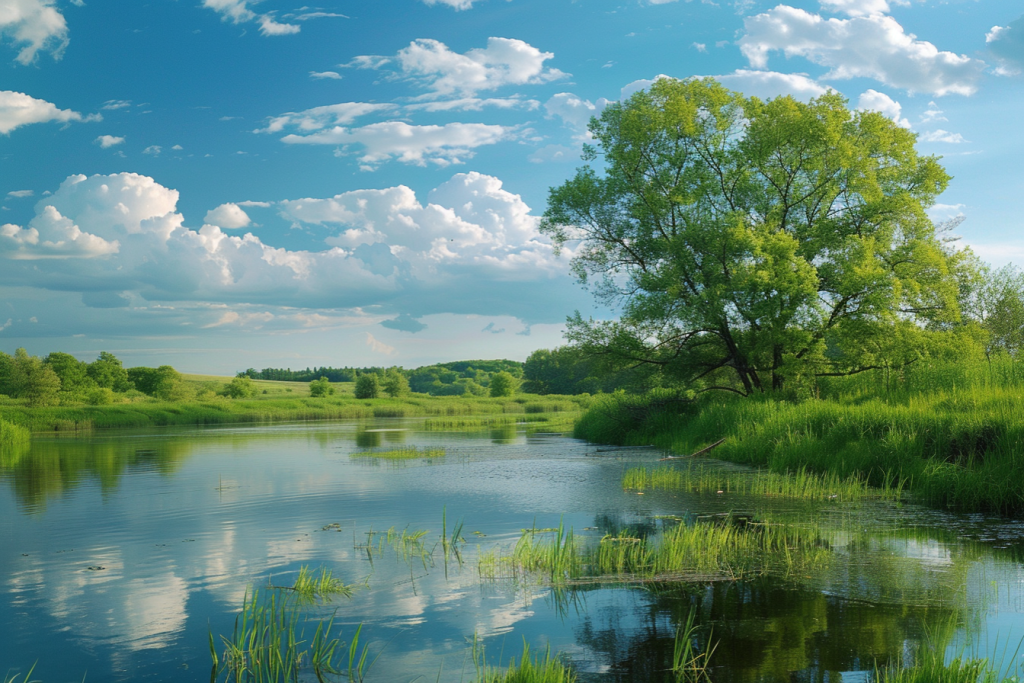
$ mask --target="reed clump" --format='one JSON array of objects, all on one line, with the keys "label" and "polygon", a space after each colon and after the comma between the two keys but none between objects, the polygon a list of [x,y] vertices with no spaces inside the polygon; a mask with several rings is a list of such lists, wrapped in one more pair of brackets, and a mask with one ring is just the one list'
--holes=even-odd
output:
[{"label": "reed clump", "polygon": [[574,683],[577,679],[576,673],[560,657],[552,656],[549,648],[543,654],[531,655],[530,646],[524,642],[523,652],[518,660],[514,657],[510,658],[508,668],[491,667],[478,660],[477,683]]},{"label": "reed clump", "polygon": [[632,467],[624,473],[622,482],[624,489],[641,490],[665,490],[701,494],[733,494],[824,501],[848,502],[869,499],[897,501],[901,499],[905,482],[886,479],[881,487],[873,487],[858,472],[843,478],[832,472],[817,474],[802,467],[795,472],[778,473],[760,469],[754,473],[731,471],[692,465],[682,468],[665,465],[653,467]]},{"label": "reed clump", "polygon": [[445,456],[445,449],[441,448],[425,448],[421,449],[413,446],[394,449],[362,451],[350,453],[350,457],[363,458],[372,458],[384,460],[404,460],[440,458]]},{"label": "reed clump", "polygon": [[334,596],[352,597],[354,591],[353,587],[334,577],[332,570],[322,567],[313,572],[307,565],[302,565],[292,587],[287,587],[270,585],[268,589],[290,590],[303,601],[312,603],[317,600],[330,601]]},{"label": "reed clump", "polygon": [[520,579],[533,575],[556,585],[602,582],[629,582],[734,580],[768,574],[787,576],[795,572],[821,568],[831,561],[832,554],[828,544],[819,533],[771,523],[761,523],[744,518],[726,517],[715,521],[698,520],[692,524],[674,523],[655,536],[638,537],[626,532],[605,536],[596,543],[587,544],[576,538],[572,529],[559,528],[547,534],[526,529],[509,556],[495,551],[482,554],[478,571],[484,579]]},{"label": "reed clump", "polygon": [[669,400],[663,393],[642,396],[614,395],[596,401],[577,423],[573,435],[597,442],[624,445],[654,445],[683,456],[725,439],[712,453],[715,458],[764,467],[775,473],[806,471],[846,479],[856,477],[877,488],[904,482],[906,491],[919,501],[951,509],[1017,514],[1024,510],[1024,362],[1002,359],[989,363],[918,364],[889,379],[879,374],[821,381],[813,398],[772,395],[742,397],[708,393],[692,401]]},{"label": "reed clump", "polygon": [[0,450],[9,449],[25,446],[30,442],[31,436],[31,432],[25,427],[2,420],[0,420]]}]

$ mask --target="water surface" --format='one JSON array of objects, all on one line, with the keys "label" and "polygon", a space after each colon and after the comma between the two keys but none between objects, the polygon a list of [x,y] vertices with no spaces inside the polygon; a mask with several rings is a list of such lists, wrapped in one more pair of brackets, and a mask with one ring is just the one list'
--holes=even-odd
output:
[{"label": "water surface", "polygon": [[[364,422],[108,432],[81,437],[37,437],[28,452],[5,455],[0,471],[0,669],[16,671],[39,661],[34,677],[45,681],[209,681],[208,632],[228,634],[247,590],[290,583],[301,565],[329,567],[347,583],[362,584],[353,597],[331,604],[344,641],[360,623],[374,653],[383,649],[369,680],[472,680],[468,644],[476,633],[492,659],[518,653],[524,643],[567,653],[585,681],[668,681],[675,629],[692,609],[718,646],[712,669],[715,681],[860,681],[891,661],[910,661],[926,641],[949,651],[993,657],[1006,670],[1014,669],[1022,653],[1014,651],[1024,634],[1021,563],[1024,527],[1020,522],[943,513],[904,504],[817,505],[733,496],[624,492],[619,482],[625,467],[658,459],[650,450],[600,448],[557,435],[528,435],[514,427],[461,433],[426,432],[418,419]],[[624,529],[656,534],[666,518],[731,511],[747,513],[821,530],[835,558],[827,568],[802,576],[700,585],[590,586],[566,595],[541,585],[480,580],[477,553],[512,546],[523,528],[566,525],[595,538]],[[363,451],[412,446],[445,449],[446,456],[398,462],[352,456]],[[445,562],[436,547],[445,514],[449,528],[463,521],[462,561]],[[375,533],[389,528],[427,531],[422,549],[402,554]]]}]

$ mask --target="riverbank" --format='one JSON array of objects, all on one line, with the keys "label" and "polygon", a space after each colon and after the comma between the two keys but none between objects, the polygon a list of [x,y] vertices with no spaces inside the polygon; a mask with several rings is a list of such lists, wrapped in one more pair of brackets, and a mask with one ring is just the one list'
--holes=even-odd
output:
[{"label": "riverbank", "polygon": [[97,406],[84,405],[74,406],[30,407],[19,401],[9,400],[0,405],[0,421],[35,432],[72,431],[153,426],[283,422],[395,417],[563,413],[572,413],[587,408],[590,397],[538,396],[529,395],[501,398],[472,397],[458,398],[413,395],[399,398],[357,399],[351,396],[236,399],[221,397],[201,401],[167,402],[154,399]]},{"label": "riverbank", "polygon": [[576,425],[575,436],[600,443],[624,445],[656,445],[683,457],[723,440],[708,456],[785,472],[805,469],[846,478],[855,475],[877,486],[901,480],[916,499],[934,506],[966,511],[1018,514],[1024,512],[1024,378],[1019,364],[1008,360],[993,364],[922,365],[895,378],[876,375],[829,382],[818,387],[820,397],[792,401],[770,396],[745,397],[717,394],[686,402],[663,393],[639,397],[615,395],[596,400]]}]

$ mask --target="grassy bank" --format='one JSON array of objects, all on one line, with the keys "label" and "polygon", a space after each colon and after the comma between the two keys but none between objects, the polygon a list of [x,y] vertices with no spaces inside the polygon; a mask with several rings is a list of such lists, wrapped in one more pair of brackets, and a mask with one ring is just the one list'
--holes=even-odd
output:
[{"label": "grassy bank", "polygon": [[0,420],[33,432],[64,431],[173,425],[201,425],[235,423],[253,423],[431,416],[508,415],[573,413],[585,408],[590,400],[585,397],[551,397],[527,396],[504,398],[455,398],[416,395],[395,399],[387,398],[360,400],[350,396],[336,396],[325,398],[302,397],[243,399],[216,398],[203,401],[181,402],[164,402],[153,399],[138,402],[91,406],[30,407],[18,401],[8,400],[0,404]]},{"label": "grassy bank", "polygon": [[693,453],[724,438],[709,456],[790,473],[803,469],[844,479],[855,477],[876,486],[902,481],[917,499],[939,507],[1010,514],[1024,513],[1024,365],[1005,359],[991,364],[920,365],[896,377],[879,374],[832,381],[818,386],[819,398],[784,400],[770,396],[749,397],[705,395],[694,402],[673,401],[665,395],[637,397],[615,395],[596,401],[575,426],[575,436],[598,442],[626,445],[653,444],[681,455]]}]

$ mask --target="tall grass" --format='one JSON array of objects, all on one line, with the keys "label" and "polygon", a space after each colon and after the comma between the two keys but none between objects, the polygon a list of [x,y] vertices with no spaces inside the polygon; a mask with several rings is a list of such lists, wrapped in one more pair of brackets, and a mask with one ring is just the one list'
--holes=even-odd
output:
[{"label": "tall grass", "polygon": [[11,449],[25,445],[29,443],[31,436],[31,432],[25,427],[2,420],[0,420],[0,450]]},{"label": "tall grass", "polygon": [[723,438],[725,442],[713,451],[713,457],[769,468],[773,473],[807,471],[846,479],[855,477],[877,487],[902,481],[919,500],[941,507],[1012,514],[1024,511],[1024,365],[1005,359],[992,364],[924,365],[908,370],[899,382],[859,377],[830,381],[819,398],[793,401],[770,396],[742,397],[707,395],[692,404],[668,403],[657,397],[608,397],[595,403],[578,421],[574,435],[594,441],[628,445],[653,444],[680,454],[689,454]]},{"label": "tall grass", "polygon": [[[0,404],[0,419],[36,432],[143,427],[155,425],[191,425],[378,418],[387,417],[503,415],[525,413],[523,404],[503,398],[471,397],[438,397],[415,395],[409,397],[362,400],[349,396],[314,398],[300,396],[251,400],[222,398],[188,402],[164,402],[149,398],[143,402],[90,406],[30,407],[15,399]],[[589,405],[589,397],[530,396],[530,403],[551,408],[548,412],[558,413],[570,409],[577,411]]]},{"label": "tall grass", "polygon": [[508,668],[493,667],[487,666],[482,660],[482,652],[477,664],[477,683],[575,683],[577,677],[574,671],[559,657],[552,657],[549,648],[541,655],[531,655],[529,645],[524,641],[523,651],[518,660],[514,657],[510,658]]},{"label": "tall grass", "polygon": [[481,577],[491,579],[521,579],[531,575],[540,576],[554,585],[613,582],[637,582],[733,580],[768,574],[782,576],[825,566],[833,557],[827,544],[817,532],[791,528],[780,525],[728,519],[714,522],[699,520],[692,524],[677,524],[652,537],[641,538],[625,532],[605,536],[595,544],[585,544],[576,539],[571,528],[566,530],[561,525],[549,535],[526,529],[510,555],[501,555],[497,550],[481,555],[478,566]]},{"label": "tall grass", "polygon": [[684,491],[690,493],[734,494],[825,501],[847,502],[868,499],[900,500],[905,482],[886,480],[881,487],[871,487],[858,472],[844,479],[833,473],[816,474],[803,467],[792,473],[778,473],[761,470],[753,473],[729,471],[692,465],[684,468],[671,466],[639,467],[630,468],[623,475],[623,487],[627,489],[643,490],[647,489]]},{"label": "tall grass", "polygon": [[308,566],[302,565],[292,587],[286,587],[270,585],[267,589],[292,590],[303,602],[312,603],[318,600],[330,601],[333,596],[351,597],[354,592],[353,587],[345,584],[339,579],[334,578],[332,570],[322,567],[315,571],[311,571]]}]

